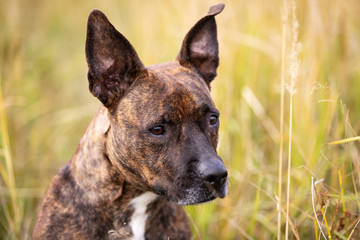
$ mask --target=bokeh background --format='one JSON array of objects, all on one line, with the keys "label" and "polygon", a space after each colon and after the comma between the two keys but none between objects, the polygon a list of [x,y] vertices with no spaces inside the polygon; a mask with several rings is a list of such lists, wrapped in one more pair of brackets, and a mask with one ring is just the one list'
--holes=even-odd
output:
[{"label": "bokeh background", "polygon": [[[289,58],[295,33],[291,1],[284,1],[251,0],[225,0],[226,8],[217,18],[220,49],[220,65],[217,78],[212,85],[212,94],[221,113],[220,143],[218,150],[229,170],[230,180],[229,195],[224,199],[193,207],[187,207],[195,239],[284,239],[286,230],[286,198],[290,124],[290,108],[292,108],[292,123],[289,206],[289,239],[323,239],[321,231],[330,239],[359,239],[360,198],[358,193],[360,176],[359,143],[353,140],[331,145],[326,143],[358,136],[360,128],[360,2],[356,0],[339,1],[317,0],[297,0],[295,12],[298,23],[298,41],[301,45],[301,51],[296,59],[300,61],[295,89],[296,93],[291,95],[286,87],[284,94],[284,122],[281,121],[281,76],[285,77],[286,86],[290,85],[293,58]],[[93,8],[101,9],[119,31],[129,39],[146,65],[170,61],[178,54],[183,37],[196,21],[206,14],[208,7],[220,1],[177,1],[73,0],[52,1],[46,0],[0,0],[0,215],[0,239],[30,239],[42,197],[53,175],[70,160],[79,140],[101,103],[88,92],[87,69],[84,52],[87,16]],[[278,204],[281,212],[280,230],[278,228]],[[279,174],[279,155],[283,156],[283,164]],[[279,180],[283,188],[279,202]],[[282,45],[286,54],[282,60]],[[281,140],[283,148],[280,152]]]}]

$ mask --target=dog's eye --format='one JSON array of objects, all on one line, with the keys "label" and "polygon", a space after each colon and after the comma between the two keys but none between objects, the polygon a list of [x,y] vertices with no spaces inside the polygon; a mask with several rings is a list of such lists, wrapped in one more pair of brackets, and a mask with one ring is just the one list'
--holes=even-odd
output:
[{"label": "dog's eye", "polygon": [[209,119],[209,121],[210,125],[215,126],[213,125],[217,125],[218,121],[218,116],[214,115],[211,115]]},{"label": "dog's eye", "polygon": [[156,126],[150,129],[150,132],[154,135],[158,135],[156,136],[160,135],[163,135],[165,132],[165,130],[163,126],[159,125],[157,126]]}]

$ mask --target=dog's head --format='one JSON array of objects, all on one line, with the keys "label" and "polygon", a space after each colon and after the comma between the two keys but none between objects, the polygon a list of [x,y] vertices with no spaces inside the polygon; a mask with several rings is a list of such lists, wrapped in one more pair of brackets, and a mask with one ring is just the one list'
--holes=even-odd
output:
[{"label": "dog's head", "polygon": [[221,4],[210,8],[209,14],[199,20],[185,37],[180,51],[175,61],[146,67],[143,65],[134,49],[127,39],[116,30],[103,13],[98,10],[92,11],[89,15],[86,45],[86,56],[89,68],[88,76],[90,91],[95,96],[108,108],[110,123],[110,128],[107,133],[106,152],[108,158],[126,180],[138,188],[145,191],[152,191],[179,205],[187,205],[209,201],[219,197],[223,198],[227,193],[227,172],[221,159],[216,152],[219,124],[219,113],[214,104],[210,95],[210,82],[215,78],[218,65],[218,46],[215,16],[223,10],[225,5]]}]

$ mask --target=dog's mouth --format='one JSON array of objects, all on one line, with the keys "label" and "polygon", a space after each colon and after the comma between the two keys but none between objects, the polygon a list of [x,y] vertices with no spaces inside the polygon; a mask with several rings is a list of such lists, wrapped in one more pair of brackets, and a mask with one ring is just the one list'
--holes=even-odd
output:
[{"label": "dog's mouth", "polygon": [[174,201],[179,205],[191,205],[204,203],[209,202],[216,199],[217,198],[223,198],[227,195],[228,189],[228,185],[227,178],[224,178],[221,185],[217,186],[215,186],[212,184],[208,182],[204,182],[201,186],[188,189],[185,192],[178,201]]},{"label": "dog's mouth", "polygon": [[228,177],[222,179],[221,184],[215,185],[210,182],[203,181],[199,179],[192,179],[192,184],[186,187],[182,184],[182,188],[177,184],[170,187],[165,188],[158,185],[158,186],[154,187],[154,192],[167,200],[175,203],[175,204],[183,206],[188,205],[192,205],[204,203],[209,202],[218,198],[223,198],[227,195],[228,189]]}]

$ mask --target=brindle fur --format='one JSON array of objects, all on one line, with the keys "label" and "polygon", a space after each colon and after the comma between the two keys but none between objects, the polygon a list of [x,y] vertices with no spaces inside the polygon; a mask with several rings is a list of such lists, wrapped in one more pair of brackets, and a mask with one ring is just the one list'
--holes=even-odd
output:
[{"label": "brindle fur", "polygon": [[[227,190],[227,180],[212,188],[205,185],[199,165],[213,164],[222,168],[222,161],[216,153],[218,126],[209,126],[208,119],[211,114],[219,115],[210,96],[210,83],[215,77],[218,64],[218,46],[216,32],[215,16],[223,10],[224,5],[220,4],[211,8],[208,15],[198,21],[185,37],[181,50],[175,61],[146,67],[142,64],[131,44],[112,26],[103,13],[96,9],[89,15],[86,49],[87,60],[89,67],[89,89],[103,104],[85,132],[72,159],[54,178],[44,198],[33,235],[33,239],[129,239],[134,235],[129,224],[134,210],[129,204],[132,199],[149,190],[159,195],[147,208],[148,216],[145,229],[145,239],[191,239],[191,230],[184,211],[181,205],[195,204],[212,200],[217,197],[225,197]],[[159,124],[165,126],[165,133],[160,136],[153,136],[148,130]]]}]

